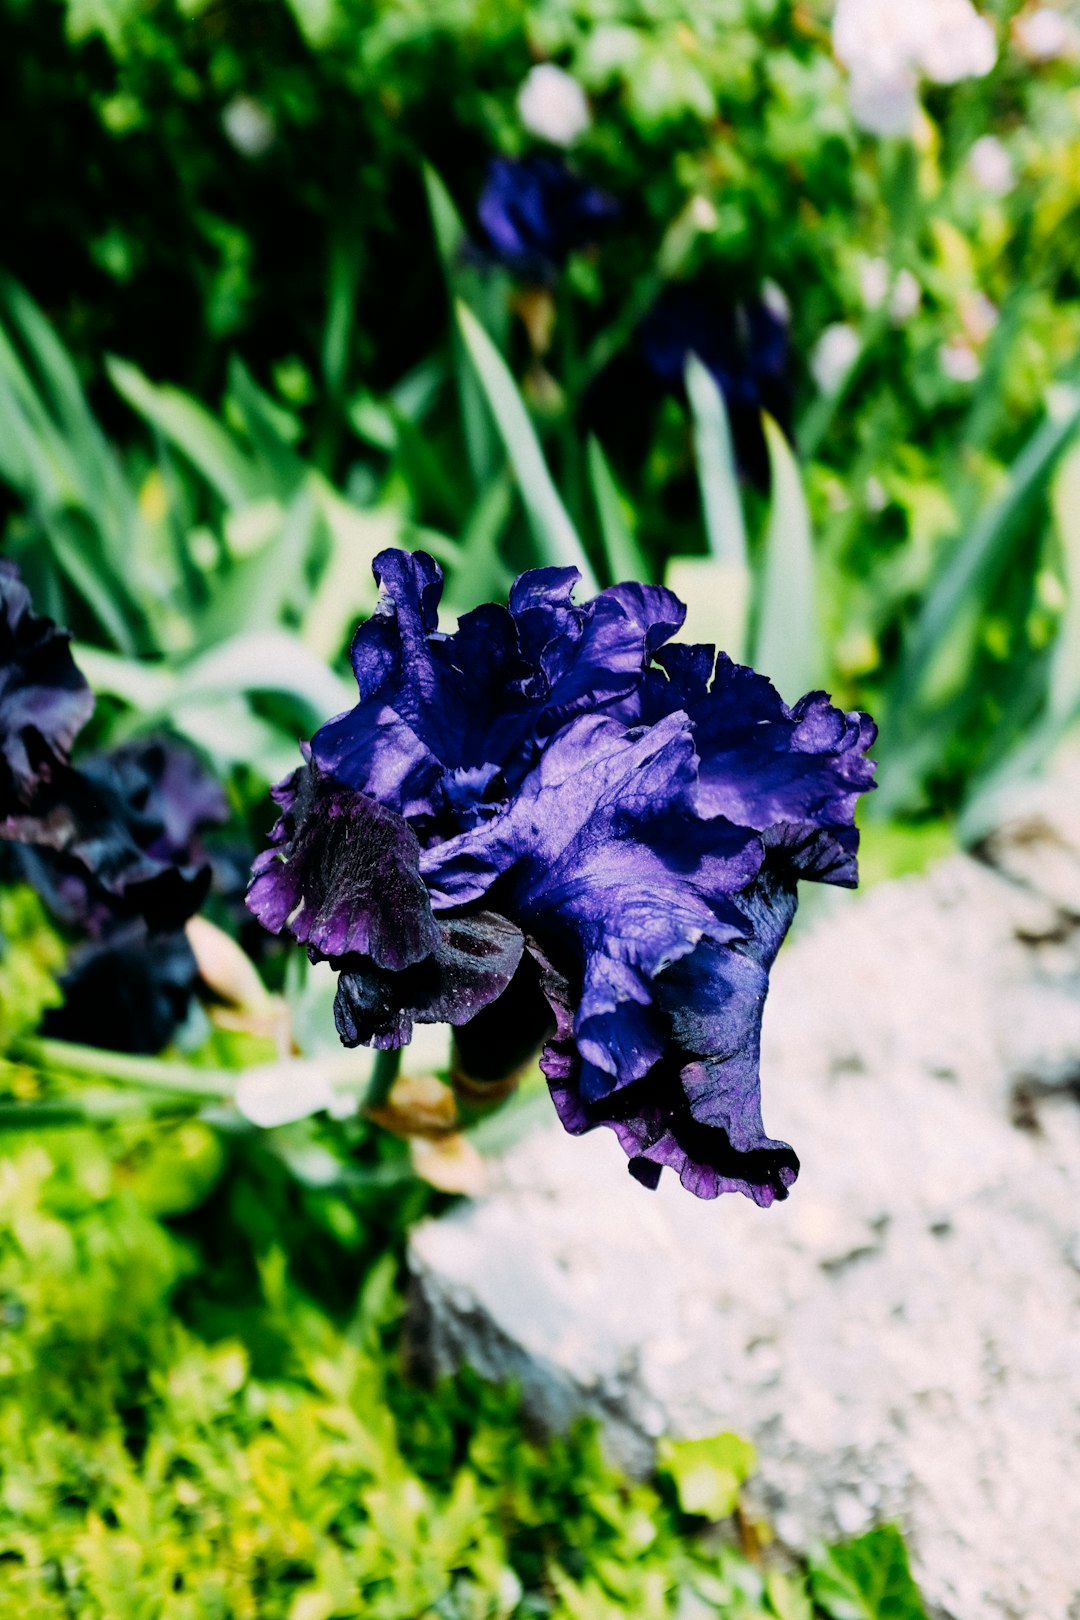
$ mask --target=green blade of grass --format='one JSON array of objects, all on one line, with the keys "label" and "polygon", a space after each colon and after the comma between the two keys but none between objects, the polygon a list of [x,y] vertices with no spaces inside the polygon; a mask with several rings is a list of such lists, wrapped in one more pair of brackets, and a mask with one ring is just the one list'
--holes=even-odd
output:
[{"label": "green blade of grass", "polygon": [[820,675],[815,593],[815,574],[810,518],[798,468],[786,437],[771,416],[762,414],[771,470],[771,497],[757,610],[753,663],[773,681],[786,701],[792,703],[814,686]]},{"label": "green blade of grass", "polygon": [[1062,410],[1049,418],[1036,430],[1012,466],[1003,492],[955,549],[929,591],[896,682],[896,702],[915,706],[933,671],[942,648],[967,605],[983,600],[1009,559],[1011,544],[1033,499],[1037,497],[1080,420],[1080,391],[1070,388],[1061,392]]},{"label": "green blade of grass", "polygon": [[152,384],[137,367],[115,357],[107,357],[106,368],[113,385],[129,405],[176,447],[229,507],[238,507],[255,500],[268,492],[252,462],[238,447],[230,435],[201,405],[178,389]]},{"label": "green blade of grass", "polygon": [[594,436],[590,436],[587,445],[587,462],[589,478],[598,517],[609,577],[612,582],[631,580],[647,582],[652,578],[650,567],[638,543],[628,518],[626,506],[602,447]]},{"label": "green blade of grass", "polygon": [[[431,165],[423,164],[423,177],[436,244],[451,305],[461,300],[472,306],[483,304],[483,289],[476,284],[476,272],[469,270],[464,261],[467,234],[456,207],[441,177]],[[498,444],[478,381],[469,361],[460,331],[455,327],[452,337],[455,379],[459,397],[467,456],[476,488],[481,491],[498,470]]]},{"label": "green blade of grass", "polygon": [[695,451],[706,531],[711,555],[719,561],[746,567],[748,559],[747,540],[729,419],[722,393],[712,376],[696,355],[690,354],[686,366],[686,385],[694,426]]},{"label": "green blade of grass", "polygon": [[700,556],[673,556],[668,561],[663,581],[686,605],[686,619],[676,639],[685,642],[711,644],[739,663],[745,658],[746,635],[752,586],[751,572],[743,565]]},{"label": "green blade of grass", "polygon": [[526,513],[544,563],[576,567],[580,573],[583,587],[591,593],[597,589],[595,577],[573,524],[554,485],[528,412],[507,365],[483,327],[466,305],[459,301],[456,309],[459,327],[489,408],[518,482]]},{"label": "green blade of grass", "polygon": [[1066,602],[1057,634],[1050,664],[1048,702],[1050,714],[1057,720],[1073,712],[1080,700],[1080,445],[1071,449],[1061,462],[1052,488],[1051,504],[1062,555]]}]

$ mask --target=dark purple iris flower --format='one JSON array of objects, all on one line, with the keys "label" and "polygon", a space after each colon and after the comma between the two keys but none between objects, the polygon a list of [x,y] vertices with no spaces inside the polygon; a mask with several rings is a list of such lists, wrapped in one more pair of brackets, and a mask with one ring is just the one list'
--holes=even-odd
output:
[{"label": "dark purple iris flower", "polygon": [[60,925],[79,941],[63,981],[65,1004],[49,1015],[49,1031],[73,1039],[135,1051],[158,1051],[185,1014],[196,985],[197,968],[182,926],[204,901],[212,876],[201,841],[202,830],[227,818],[225,795],[188,749],[170,739],[154,739],[70,764],[70,749],[94,707],[93,695],[70,655],[68,634],[32,611],[29,596],[12,563],[0,562],[0,855],[4,872],[36,887]]},{"label": "dark purple iris flower", "polygon": [[94,698],[70,654],[70,635],[49,619],[33,613],[29,594],[12,562],[0,558],[0,818],[10,815],[29,803],[34,793],[67,756],[77,735],[92,714]]},{"label": "dark purple iris flower", "polygon": [[766,409],[786,432],[790,430],[792,399],[790,336],[787,319],[764,299],[735,300],[721,291],[687,283],[668,283],[637,327],[626,349],[595,379],[586,398],[585,414],[590,427],[607,442],[629,441],[625,454],[638,460],[649,431],[651,409],[663,395],[684,397],[686,359],[694,353],[712,376],[724,397],[729,416],[737,459],[743,473],[761,485],[767,481],[768,460],[761,425],[761,411]]},{"label": "dark purple iris flower", "polygon": [[184,931],[150,932],[142,918],[115,925],[105,936],[76,946],[60,981],[64,1003],[46,1012],[41,1028],[42,1034],[91,1046],[137,1054],[155,1054],[167,1045],[187,1016],[198,979],[198,967]]},{"label": "dark purple iris flower", "polygon": [[395,1047],[409,1041],[415,1021],[454,1024],[471,1074],[495,1078],[519,1061],[524,1036],[547,1039],[541,1062],[563,1125],[575,1134],[603,1123],[614,1129],[639,1180],[654,1186],[665,1164],[699,1197],[737,1188],[763,1205],[785,1196],[799,1165],[790,1147],[763,1134],[757,1055],[769,969],[794,914],[799,877],[851,886],[857,881],[854,803],[872,784],[872,721],[836,710],[820,692],[788,709],[765,678],[704,646],[666,646],[686,611],[668,590],[629,584],[609,588],[581,607],[572,601],[575,569],[540,568],[517,579],[506,609],[490,604],[465,615],[452,635],[437,630],[441,572],[428,556],[388,550],[374,564],[384,595],[352,644],[360,702],[316,733],[302,767],[274,792],[283,813],[255,869],[247,903],[268,929],[291,936],[340,971],[335,1017],[343,1043]]},{"label": "dark purple iris flower", "polygon": [[609,195],[579,178],[560,157],[535,154],[519,159],[496,157],[490,162],[477,210],[489,254],[519,278],[549,283],[572,252],[595,241],[617,212],[617,204]]}]

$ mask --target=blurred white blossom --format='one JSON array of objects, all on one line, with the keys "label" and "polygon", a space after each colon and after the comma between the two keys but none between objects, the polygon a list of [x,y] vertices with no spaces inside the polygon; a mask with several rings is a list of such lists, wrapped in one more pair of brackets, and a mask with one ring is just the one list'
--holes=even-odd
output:
[{"label": "blurred white blossom", "polygon": [[820,391],[827,395],[835,393],[844,380],[858,356],[860,347],[858,334],[850,324],[840,322],[824,328],[811,354],[809,364],[811,373]]},{"label": "blurred white blossom", "polygon": [[768,278],[762,284],[760,291],[761,302],[777,320],[785,324],[790,324],[791,314],[791,305],[787,295],[779,284]]},{"label": "blurred white blossom", "polygon": [[690,198],[689,211],[691,220],[699,232],[710,232],[716,229],[719,223],[719,215],[715,205],[709,197],[699,193]]},{"label": "blurred white blossom", "polygon": [[[933,21],[925,30],[917,63],[929,79],[936,84],[953,84],[967,78],[983,77],[992,70],[998,56],[992,23],[976,11],[970,0],[921,0],[915,11],[921,10]],[[904,0],[904,4],[910,8],[912,0]]]},{"label": "blurred white blossom", "polygon": [[1076,53],[1080,45],[1080,32],[1070,18],[1053,6],[1041,6],[1023,13],[1014,20],[1013,31],[1015,42],[1022,55],[1034,63],[1049,62]]},{"label": "blurred white blossom", "polygon": [[557,146],[569,147],[584,133],[590,122],[589,106],[584,90],[575,78],[554,64],[544,63],[532,67],[519,89],[517,100],[517,108],[523,126],[530,133]]},{"label": "blurred white blossom", "polygon": [[1003,196],[1012,190],[1016,182],[1015,169],[1011,155],[1001,140],[992,134],[987,134],[975,141],[967,156],[967,167],[973,178],[985,191],[994,196]]},{"label": "blurred white blossom", "polygon": [[960,303],[960,314],[965,333],[974,345],[979,346],[986,342],[998,321],[998,309],[991,299],[980,289],[963,297]]},{"label": "blurred white blossom", "polygon": [[981,370],[980,360],[974,348],[970,343],[960,340],[955,340],[942,346],[939,352],[939,362],[944,375],[955,382],[968,383],[975,381]]},{"label": "blurred white blossom", "polygon": [[864,498],[867,509],[871,512],[876,514],[882,512],[888,504],[888,494],[880,479],[872,474],[866,481],[864,488]]},{"label": "blurred white blossom", "polygon": [[917,77],[913,71],[902,70],[886,78],[853,70],[849,82],[849,99],[853,118],[858,126],[869,133],[884,136],[897,136],[910,134],[918,110]]},{"label": "blurred white blossom", "polygon": [[276,136],[276,128],[272,115],[262,103],[249,95],[236,95],[222,110],[222,124],[226,137],[240,154],[251,159],[261,156],[273,145]]},{"label": "blurred white blossom", "polygon": [[887,262],[881,258],[871,258],[862,261],[859,270],[860,291],[865,307],[872,311],[880,308],[889,297],[889,312],[893,320],[899,324],[910,318],[918,309],[921,299],[921,288],[913,273],[907,269],[900,270],[893,282],[890,296],[891,273]]},{"label": "blurred white blossom", "polygon": [[997,54],[993,27],[968,0],[839,0],[833,22],[833,42],[837,57],[849,70],[852,113],[859,125],[874,134],[909,134],[917,111],[917,87],[920,74],[936,83],[951,84],[965,78],[983,76],[993,67]]}]

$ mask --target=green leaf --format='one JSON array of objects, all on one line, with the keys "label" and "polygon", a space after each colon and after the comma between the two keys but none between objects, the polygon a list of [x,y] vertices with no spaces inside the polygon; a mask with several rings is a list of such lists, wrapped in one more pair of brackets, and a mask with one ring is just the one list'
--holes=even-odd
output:
[{"label": "green leaf", "polygon": [[427,526],[407,525],[402,536],[402,543],[412,550],[421,549],[428,552],[449,574],[441,609],[444,619],[449,620],[483,603],[506,596],[514,576],[499,554],[498,544],[514,506],[514,483],[506,464],[478,496],[456,540]]},{"label": "green leaf", "polygon": [[94,547],[87,544],[87,534],[79,532],[75,519],[78,514],[70,513],[43,517],[43,525],[50,549],[64,575],[90,608],[101,627],[121,652],[131,654],[136,650],[136,640],[123,611],[124,591],[119,581],[112,579],[93,555]]},{"label": "green leaf", "polygon": [[287,733],[254,712],[245,697],[233,696],[181,704],[164,716],[142,717],[138,730],[168,722],[179,734],[187,738],[209,756],[219,771],[234,765],[244,765],[269,785],[289,774],[297,767],[298,755],[295,732]]},{"label": "green leaf", "polygon": [[0,1052],[12,1040],[35,1029],[45,1010],[60,1004],[63,998],[55,979],[64,964],[65,949],[50,922],[41,901],[31,889],[19,886],[0,889]]},{"label": "green leaf", "polygon": [[314,492],[308,484],[302,484],[280,517],[272,539],[236,563],[219,585],[206,612],[201,615],[197,628],[199,646],[209,647],[243,632],[258,632],[277,625],[288,611],[302,614],[306,603],[308,566],[319,526],[319,512]]},{"label": "green leaf", "polygon": [[119,656],[82,643],[76,643],[72,649],[76,662],[96,694],[113,696],[137,710],[166,710],[176,681],[173,673],[164,666]]},{"label": "green leaf", "polygon": [[239,635],[198,657],[178,674],[172,702],[181,704],[204,698],[252,692],[274,692],[300,700],[318,721],[352,706],[356,692],[324,666],[297,636],[283,630],[257,630]]},{"label": "green leaf", "polygon": [[237,412],[256,457],[258,472],[264,487],[276,489],[283,497],[288,497],[304,479],[307,470],[305,464],[292,447],[291,436],[296,426],[295,421],[257,386],[243,362],[233,355],[229,367],[229,403]]},{"label": "green leaf", "polygon": [[1023,517],[1045,484],[1057,459],[1080,422],[1080,390],[1062,388],[1056,396],[1061,407],[1037,429],[1011,467],[1003,492],[952,553],[928,593],[897,681],[898,701],[909,705],[921,696],[929,670],[933,670],[943,644],[953,635],[957,617],[975,604],[980,606],[1008,560],[1012,543],[1021,530]]},{"label": "green leaf", "polygon": [[1056,530],[1059,538],[1065,579],[1066,604],[1058,629],[1050,665],[1048,704],[1050,714],[1057,719],[1070,715],[1080,702],[1080,446],[1076,446],[1062,459],[1053,483],[1051,501]]},{"label": "green leaf", "polygon": [[738,476],[728,415],[722,393],[712,376],[695,354],[690,354],[686,366],[686,385],[694,423],[695,449],[707,537],[711,554],[717,560],[746,568],[748,564],[748,551]]},{"label": "green leaf", "polygon": [[452,271],[468,238],[457,209],[439,173],[429,164],[425,163],[422,170],[426,194],[439,256],[446,271]]},{"label": "green leaf", "polygon": [[171,726],[223,763],[245,763],[271,781],[297,764],[296,737],[254,713],[247,700],[255,692],[277,693],[299,704],[311,729],[353,705],[354,689],[334,675],[298,637],[284,630],[263,630],[239,634],[174,671],[163,665],[117,658],[80,646],[78,657],[94,689],[121,698],[133,710],[113,727],[116,738],[131,736],[163,723]]},{"label": "green leaf", "polygon": [[926,1612],[909,1569],[906,1551],[899,1532],[894,1526],[882,1526],[849,1543],[822,1550],[810,1558],[810,1584],[813,1601],[832,1620],[926,1620]]},{"label": "green leaf", "polygon": [[776,1570],[768,1571],[765,1580],[766,1593],[770,1607],[778,1620],[814,1620],[812,1605],[806,1591],[806,1583],[801,1577],[786,1575]]},{"label": "green leaf", "polygon": [[336,658],[361,617],[373,609],[377,594],[372,572],[373,559],[382,549],[402,543],[402,518],[393,509],[363,510],[341,497],[325,480],[315,473],[313,484],[330,543],[328,556],[302,621],[300,635],[306,647],[324,662]]},{"label": "green leaf", "polygon": [[554,485],[533,426],[510,371],[486,331],[467,306],[459,301],[456,309],[459,327],[497,428],[516,475],[530,525],[544,563],[578,568],[585,591],[596,591],[596,580],[577,533]]},{"label": "green leaf", "polygon": [[20,1059],[37,1066],[71,1075],[85,1075],[148,1089],[215,1099],[232,1097],[237,1077],[230,1071],[196,1067],[185,1063],[110,1051],[54,1039],[28,1038],[19,1044]]},{"label": "green leaf", "polygon": [[686,618],[678,636],[682,642],[713,644],[738,662],[745,657],[746,634],[752,583],[749,568],[738,563],[706,557],[671,557],[665,571],[664,582],[687,606]]},{"label": "green leaf", "polygon": [[763,577],[760,584],[753,663],[775,683],[786,702],[793,703],[816,685],[821,666],[817,634],[814,557],[809,512],[798,469],[788,441],[774,419],[762,413],[771,471],[771,502],[764,547]]},{"label": "green leaf", "polygon": [[598,440],[590,435],[587,445],[587,460],[589,477],[598,516],[609,576],[611,582],[632,581],[648,582],[652,577],[650,566],[635,536],[629,514],[631,509],[619,490],[607,459]]},{"label": "green leaf", "polygon": [[740,1488],[756,1467],[756,1453],[753,1445],[732,1433],[725,1432],[710,1438],[686,1441],[662,1440],[658,1452],[658,1469],[673,1481],[681,1510],[717,1521],[730,1515],[737,1505]]},{"label": "green leaf", "polygon": [[[489,278],[493,285],[485,286],[465,261],[467,234],[456,207],[438,172],[428,164],[423,165],[423,177],[436,243],[451,304],[461,300],[475,311],[484,311],[486,329],[497,332],[497,323],[504,322],[506,302],[500,275]],[[477,490],[482,490],[497,470],[498,444],[475,372],[470,364],[460,330],[455,326],[453,333],[454,368],[469,463]]]},{"label": "green leaf", "polygon": [[136,366],[112,356],[106,358],[106,368],[113,385],[130,406],[177,448],[229,506],[240,506],[257,499],[268,492],[251,460],[241,451],[229,433],[199,404],[179,389],[151,383]]},{"label": "green leaf", "polygon": [[[110,508],[109,517],[115,522],[118,508],[124,510],[131,505],[130,494],[115,456],[92,413],[72,361],[42,311],[16,283],[6,280],[3,285],[4,302],[40,377],[41,388],[36,387],[25,370],[15,362],[25,406],[34,408],[39,424],[46,420],[60,429],[55,445],[62,441],[75,480],[101,519],[105,519],[105,507]],[[124,534],[112,533],[106,520],[103,535],[104,546],[113,562],[122,561]],[[9,364],[13,351],[7,350]]]},{"label": "green leaf", "polygon": [[331,395],[339,399],[345,387],[354,326],[360,270],[361,245],[354,236],[342,231],[332,243],[328,275],[327,309],[323,332],[321,353],[323,374]]}]

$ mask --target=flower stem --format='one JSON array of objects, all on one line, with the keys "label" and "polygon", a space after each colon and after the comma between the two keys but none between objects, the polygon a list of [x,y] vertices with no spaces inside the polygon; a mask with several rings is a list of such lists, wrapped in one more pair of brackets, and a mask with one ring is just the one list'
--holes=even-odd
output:
[{"label": "flower stem", "polygon": [[376,1050],[371,1077],[363,1103],[364,1110],[383,1106],[387,1100],[400,1068],[402,1053],[401,1047],[387,1050]]},{"label": "flower stem", "polygon": [[36,1067],[76,1075],[86,1075],[147,1089],[217,1099],[232,1097],[237,1075],[227,1070],[203,1069],[184,1063],[122,1053],[51,1039],[27,1038],[18,1043],[17,1059]]}]

